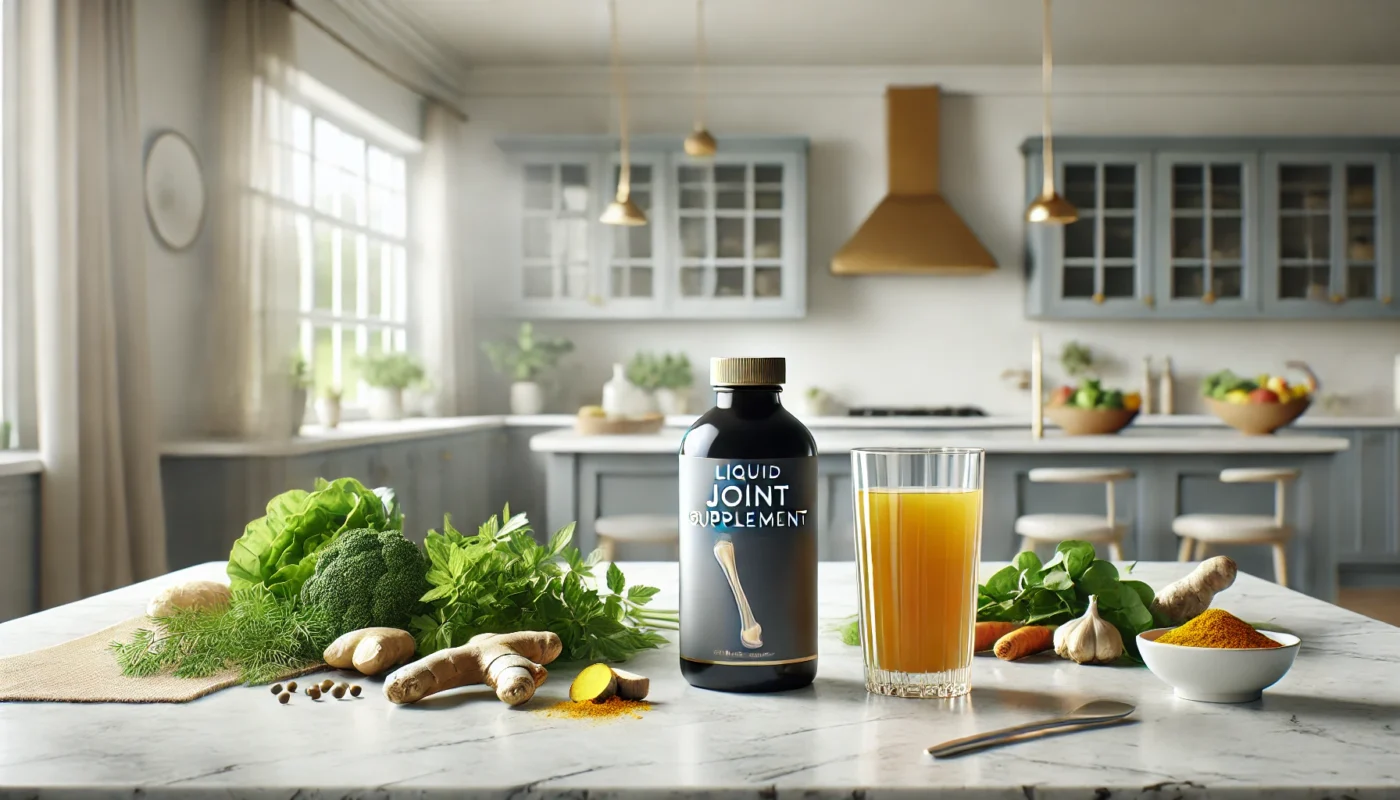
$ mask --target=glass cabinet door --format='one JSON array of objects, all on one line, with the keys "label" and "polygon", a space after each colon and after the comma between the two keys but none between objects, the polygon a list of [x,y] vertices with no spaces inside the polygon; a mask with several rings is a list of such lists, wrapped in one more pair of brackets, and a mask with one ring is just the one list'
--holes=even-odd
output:
[{"label": "glass cabinet door", "polygon": [[1157,293],[1165,304],[1178,309],[1205,306],[1241,307],[1254,303],[1256,274],[1251,241],[1255,205],[1253,185],[1256,160],[1251,156],[1161,155],[1158,166],[1160,215],[1157,235],[1158,257]]},{"label": "glass cabinet door", "polygon": [[1143,159],[1135,158],[1080,161],[1068,158],[1061,162],[1062,190],[1067,199],[1078,208],[1080,218],[1059,233],[1059,278],[1055,296],[1061,301],[1121,304],[1135,302],[1142,291],[1143,247],[1142,226],[1145,213],[1145,171]]},{"label": "glass cabinet door", "polygon": [[[609,301],[650,301],[661,297],[658,265],[663,262],[662,247],[664,243],[658,232],[665,226],[658,200],[663,196],[658,183],[662,175],[660,159],[644,155],[633,157],[631,164],[631,180],[630,199],[648,216],[648,224],[640,226],[601,226],[608,239],[607,278]],[[617,164],[613,162],[606,193],[607,200],[615,197],[620,170]]]},{"label": "glass cabinet door", "polygon": [[1349,309],[1379,307],[1390,304],[1391,282],[1382,247],[1382,222],[1387,212],[1385,171],[1389,160],[1379,155],[1344,156],[1320,155],[1271,158],[1268,174],[1274,231],[1267,242],[1273,249],[1268,266],[1273,275],[1267,300],[1276,307],[1311,310],[1320,315],[1344,314]]},{"label": "glass cabinet door", "polygon": [[755,301],[776,300],[785,297],[785,264],[791,233],[785,210],[790,202],[788,184],[790,164],[777,157],[770,160],[759,157],[753,160],[705,162],[686,159],[675,164],[676,204],[677,295],[682,302],[746,299]]},{"label": "glass cabinet door", "polygon": [[596,204],[593,180],[594,163],[586,160],[562,161],[534,161],[523,164],[523,201],[521,235],[520,299],[528,303],[550,303],[587,302],[595,298],[598,290],[593,279],[591,231],[599,210]]}]

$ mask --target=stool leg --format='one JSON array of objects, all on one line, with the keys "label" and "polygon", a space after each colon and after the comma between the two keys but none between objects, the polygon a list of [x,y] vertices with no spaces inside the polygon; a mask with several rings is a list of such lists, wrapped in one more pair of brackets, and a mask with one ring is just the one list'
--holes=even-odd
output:
[{"label": "stool leg", "polygon": [[601,552],[601,560],[608,562],[614,561],[615,555],[615,543],[611,538],[603,536],[598,536],[598,548]]},{"label": "stool leg", "polygon": [[1193,539],[1186,537],[1182,537],[1178,555],[1178,561],[1183,562],[1191,561],[1195,543]]},{"label": "stool leg", "polygon": [[1194,560],[1201,561],[1205,559],[1207,554],[1208,542],[1201,540],[1197,540],[1196,543],[1194,556]]},{"label": "stool leg", "polygon": [[1023,536],[1021,539],[1021,551],[1035,551],[1035,541],[1028,537]]},{"label": "stool leg", "polygon": [[1274,543],[1272,546],[1274,567],[1276,583],[1280,586],[1287,588],[1286,544],[1282,543]]},{"label": "stool leg", "polygon": [[1108,543],[1109,553],[1112,560],[1117,561],[1124,561],[1121,541],[1116,540]]}]

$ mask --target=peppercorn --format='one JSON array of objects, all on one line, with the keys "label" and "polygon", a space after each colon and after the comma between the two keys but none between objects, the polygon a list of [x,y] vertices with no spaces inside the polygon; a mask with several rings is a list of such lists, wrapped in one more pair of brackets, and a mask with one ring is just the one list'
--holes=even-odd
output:
[{"label": "peppercorn", "polygon": [[271,686],[271,693],[275,695],[281,693],[283,688],[282,684],[278,683]]},{"label": "peppercorn", "polygon": [[337,699],[342,699],[344,696],[346,691],[344,687],[339,685],[334,687],[332,691],[333,696]]},{"label": "peppercorn", "polygon": [[362,691],[360,685],[351,685],[349,690],[352,697],[359,697]]},{"label": "peppercorn", "polygon": [[341,681],[338,685],[339,687],[348,691],[349,687],[348,682]]},{"label": "peppercorn", "polygon": [[308,695],[314,700],[320,700],[322,693],[318,686],[312,686],[307,689]]},{"label": "peppercorn", "polygon": [[327,692],[333,687],[334,683],[331,679],[326,679],[321,682],[320,686],[321,692]]},{"label": "peppercorn", "polygon": [[287,684],[287,692],[295,692],[297,688],[297,683],[294,681],[292,681]]},{"label": "peppercorn", "polygon": [[290,697],[290,693],[283,691],[277,698],[279,703],[284,705],[289,703]]}]

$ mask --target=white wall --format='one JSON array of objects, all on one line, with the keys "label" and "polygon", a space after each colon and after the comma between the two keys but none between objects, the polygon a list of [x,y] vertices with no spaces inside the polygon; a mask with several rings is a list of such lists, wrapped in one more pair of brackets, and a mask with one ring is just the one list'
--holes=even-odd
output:
[{"label": "white wall", "polygon": [[[202,162],[208,186],[215,168],[218,131],[215,117],[219,27],[222,4],[203,0],[140,0],[135,11],[139,112],[143,149],[161,130],[172,129],[188,137]],[[193,437],[205,429],[206,388],[210,368],[204,333],[207,325],[211,279],[211,224],[209,219],[191,249],[177,253],[165,249],[147,225],[147,267],[153,371],[163,440]]]},{"label": "white wall", "polygon": [[[711,77],[710,126],[722,143],[725,133],[797,134],[809,137],[809,313],[805,320],[777,322],[585,322],[541,324],[543,331],[569,336],[578,345],[553,405],[564,411],[596,399],[612,363],[640,349],[684,350],[698,366],[717,354],[766,354],[787,356],[791,389],[817,385],[854,404],[979,404],[992,413],[1027,413],[1028,396],[998,379],[1003,369],[1028,367],[1030,334],[1039,327],[1051,351],[1073,337],[1123,366],[1109,376],[1137,386],[1143,355],[1172,356],[1178,369],[1178,411],[1196,407],[1194,385],[1201,375],[1226,366],[1247,373],[1282,369],[1285,359],[1302,359],[1313,365],[1328,388],[1351,396],[1352,413],[1389,413],[1395,355],[1400,352],[1400,322],[1172,322],[1032,323],[1024,318],[1023,237],[1023,160],[1017,148],[1027,136],[1039,134],[1038,73],[1023,68],[725,70]],[[1056,106],[1057,131],[1064,134],[1141,135],[1400,134],[1400,73],[1383,69],[1300,68],[1094,69],[1067,70]],[[828,271],[829,259],[885,192],[883,87],[888,83],[942,83],[944,191],[1002,266],[993,274],[975,277],[834,277]],[[605,72],[502,70],[475,73],[468,101],[470,161],[477,175],[466,189],[473,247],[466,266],[478,283],[479,313],[486,318],[498,307],[501,271],[515,242],[505,240],[496,186],[510,177],[492,140],[505,133],[600,133],[613,126]],[[655,70],[635,75],[634,126],[643,134],[687,131],[691,110],[689,73],[683,70]],[[503,404],[499,381],[484,377],[487,409]],[[485,321],[480,336],[500,336],[510,322]]]}]

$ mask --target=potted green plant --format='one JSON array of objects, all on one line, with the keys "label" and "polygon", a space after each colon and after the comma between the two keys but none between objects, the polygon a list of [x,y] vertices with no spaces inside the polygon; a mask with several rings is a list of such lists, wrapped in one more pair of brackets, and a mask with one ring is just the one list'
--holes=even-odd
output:
[{"label": "potted green plant", "polygon": [[338,427],[341,418],[342,402],[342,392],[339,388],[327,387],[322,389],[315,405],[318,420],[325,429],[333,429]]},{"label": "potted green plant", "polygon": [[308,399],[308,392],[312,384],[312,377],[308,363],[303,353],[298,349],[292,355],[289,369],[292,386],[291,413],[291,436],[297,436],[306,414]]},{"label": "potted green plant", "polygon": [[666,415],[681,415],[687,413],[690,391],[694,382],[693,370],[690,361],[684,353],[674,354],[667,353],[655,361],[656,376],[654,393],[659,410]]},{"label": "potted green plant", "polygon": [[372,353],[359,359],[358,365],[362,378],[368,386],[367,405],[371,420],[398,420],[404,416],[403,397],[404,389],[424,379],[424,370],[417,360],[405,353]]},{"label": "potted green plant", "polygon": [[544,406],[544,394],[537,378],[556,366],[561,358],[573,350],[573,343],[566,339],[537,337],[531,322],[523,322],[514,340],[483,342],[482,347],[496,372],[512,379],[510,394],[510,409],[513,414],[528,415],[542,413]]}]

